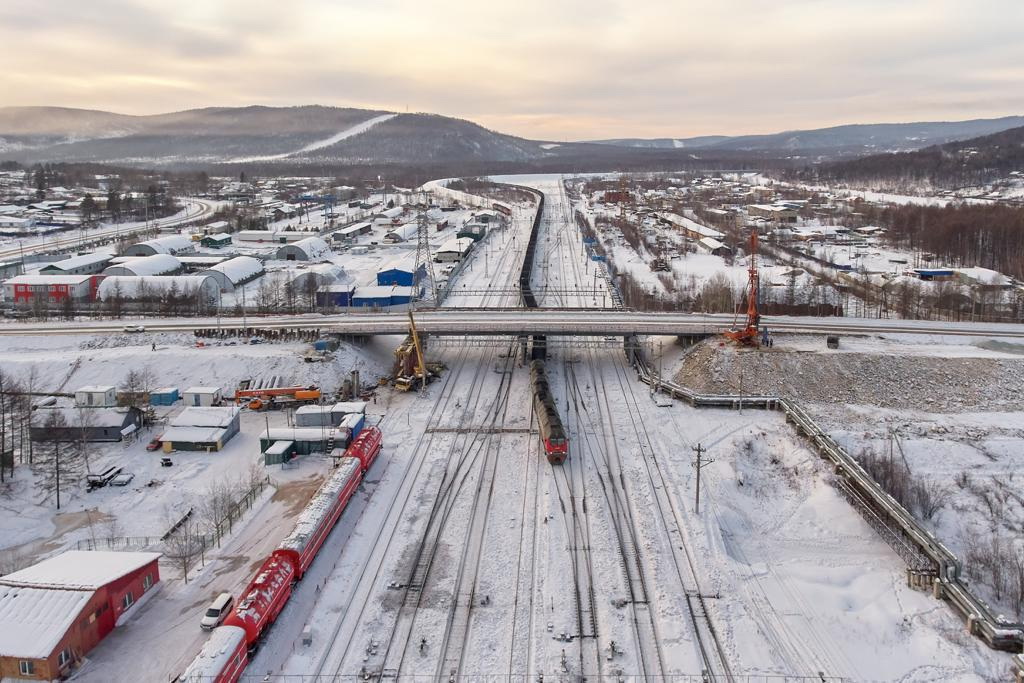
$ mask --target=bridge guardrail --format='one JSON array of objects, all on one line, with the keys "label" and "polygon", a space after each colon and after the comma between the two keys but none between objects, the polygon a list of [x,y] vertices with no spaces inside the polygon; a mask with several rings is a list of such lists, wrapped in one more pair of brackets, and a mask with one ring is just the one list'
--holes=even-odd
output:
[{"label": "bridge guardrail", "polygon": [[[948,602],[967,624],[968,631],[994,649],[1016,652],[1024,652],[1024,623],[1008,621],[1000,615],[995,614],[990,605],[972,592],[962,580],[962,563],[950,550],[917,522],[908,511],[878,484],[853,457],[820,428],[800,404],[789,398],[764,395],[721,395],[701,394],[679,384],[656,377],[643,355],[642,346],[633,343],[627,351],[641,381],[660,391],[697,407],[717,407],[736,408],[742,406],[782,411],[801,434],[810,440],[820,454],[832,463],[836,473],[880,514],[933,565],[932,572],[920,578],[930,579],[933,595]],[[1018,668],[1018,680],[1024,683],[1024,657],[1015,657],[1015,664]],[[908,570],[908,583],[912,579]]]}]

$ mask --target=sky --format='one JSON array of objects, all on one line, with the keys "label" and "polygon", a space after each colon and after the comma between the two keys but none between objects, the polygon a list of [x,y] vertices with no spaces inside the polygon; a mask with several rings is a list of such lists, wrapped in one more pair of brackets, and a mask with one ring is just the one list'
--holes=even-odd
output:
[{"label": "sky", "polygon": [[1024,3],[1019,0],[631,0],[518,0],[511,2],[452,0],[273,0],[2,0],[0,12],[0,105],[52,105],[144,114],[213,106],[320,104],[435,113],[469,119],[493,129],[535,139],[567,140],[761,133],[853,123],[972,119],[1024,113]]}]

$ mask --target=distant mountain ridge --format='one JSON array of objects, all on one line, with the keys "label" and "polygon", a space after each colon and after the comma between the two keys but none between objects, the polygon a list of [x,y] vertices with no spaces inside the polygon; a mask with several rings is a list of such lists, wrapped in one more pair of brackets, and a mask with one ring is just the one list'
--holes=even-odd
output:
[{"label": "distant mountain ridge", "polygon": [[608,140],[599,142],[561,142],[532,140],[496,132],[466,120],[426,113],[404,113],[317,105],[273,107],[255,105],[243,107],[214,107],[143,116],[61,107],[0,107],[0,158],[23,162],[89,162],[138,166],[203,167],[217,165],[259,164],[267,167],[352,166],[465,167],[464,172],[511,171],[516,168],[571,170],[664,170],[688,168],[740,168],[779,163],[792,165],[796,159],[828,160],[886,149],[915,149],[939,140],[960,139],[1024,124],[1024,117],[936,123],[854,125],[767,135]]},{"label": "distant mountain ridge", "polygon": [[873,155],[847,161],[824,164],[813,170],[814,175],[822,179],[857,182],[902,182],[918,183],[925,181],[933,185],[953,188],[985,183],[1004,177],[1015,171],[1024,172],[1024,125],[989,135],[933,146],[911,152]]},{"label": "distant mountain ridge", "polygon": [[864,154],[888,151],[909,151],[929,146],[991,134],[1024,125],[1024,116],[1008,116],[994,119],[977,119],[955,122],[923,122],[905,123],[851,124],[818,129],[788,131],[764,135],[720,136],[706,136],[687,138],[627,139],[593,141],[597,143],[616,146],[744,151],[777,151],[795,154],[802,153]]}]

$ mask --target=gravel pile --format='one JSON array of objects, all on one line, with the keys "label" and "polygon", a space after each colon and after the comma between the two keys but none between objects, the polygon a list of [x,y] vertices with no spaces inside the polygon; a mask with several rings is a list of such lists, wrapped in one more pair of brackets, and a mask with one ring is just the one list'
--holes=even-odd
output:
[{"label": "gravel pile", "polygon": [[706,342],[697,346],[684,358],[675,378],[679,383],[707,393],[739,393],[742,380],[742,394],[769,394],[798,398],[803,402],[826,404],[861,404],[900,409],[917,409],[932,412],[954,412],[966,409],[1012,411],[1024,409],[1024,359],[970,358],[949,358],[851,353],[835,354],[779,350],[746,349]]}]

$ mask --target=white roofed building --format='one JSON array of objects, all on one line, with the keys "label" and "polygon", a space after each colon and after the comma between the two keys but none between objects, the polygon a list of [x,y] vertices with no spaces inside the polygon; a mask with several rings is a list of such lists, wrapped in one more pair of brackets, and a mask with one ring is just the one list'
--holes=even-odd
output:
[{"label": "white roofed building", "polygon": [[97,298],[103,302],[119,298],[126,301],[147,301],[167,296],[173,292],[185,300],[193,300],[208,304],[215,303],[218,299],[221,290],[216,280],[208,275],[187,275],[183,276],[121,276],[105,277],[98,288]]},{"label": "white roofed building", "polygon": [[174,255],[191,253],[195,251],[195,243],[188,237],[181,235],[169,235],[133,244],[124,250],[124,255],[131,256],[148,256],[156,254],[163,254]]},{"label": "white roofed building", "polygon": [[332,252],[328,244],[319,237],[307,237],[296,242],[280,246],[275,257],[280,260],[292,260],[322,262],[331,256]]},{"label": "white roofed building", "polygon": [[231,292],[237,287],[255,279],[264,273],[264,265],[260,260],[249,256],[237,256],[199,272],[200,275],[207,275],[214,278],[218,283],[222,292]]},{"label": "white roofed building", "polygon": [[166,254],[153,254],[155,255],[133,258],[110,266],[103,271],[104,276],[148,276],[171,275],[181,272],[183,268],[182,262],[173,256]]},{"label": "white roofed building", "polygon": [[83,662],[86,654],[114,629],[124,614],[160,581],[158,562],[161,553],[147,552],[77,551],[66,552],[0,578],[0,678],[52,680],[68,676]]}]

